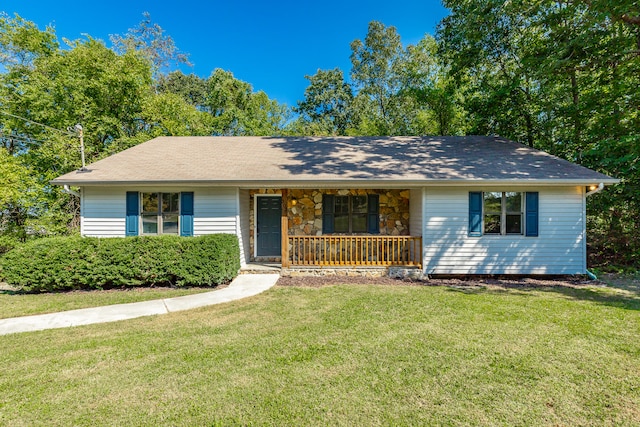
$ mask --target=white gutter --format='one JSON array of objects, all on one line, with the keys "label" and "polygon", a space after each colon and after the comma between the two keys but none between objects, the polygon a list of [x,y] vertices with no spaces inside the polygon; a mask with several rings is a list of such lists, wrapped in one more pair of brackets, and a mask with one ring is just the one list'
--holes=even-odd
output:
[{"label": "white gutter", "polygon": [[597,193],[603,190],[604,188],[604,184],[602,181],[595,189],[590,191],[585,194],[585,197],[587,197]]},{"label": "white gutter", "polygon": [[80,198],[82,196],[78,192],[71,190],[68,184],[65,184],[62,191],[65,193],[73,195]]}]

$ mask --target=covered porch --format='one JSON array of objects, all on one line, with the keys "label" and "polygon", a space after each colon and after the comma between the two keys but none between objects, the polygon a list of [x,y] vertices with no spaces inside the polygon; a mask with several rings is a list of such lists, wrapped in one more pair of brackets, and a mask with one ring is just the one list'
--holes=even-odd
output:
[{"label": "covered porch", "polygon": [[[251,262],[279,262],[283,268],[308,267],[388,267],[393,266],[422,267],[422,240],[419,223],[421,203],[421,194],[419,190],[400,189],[253,189],[248,191],[250,220],[249,229]],[[415,233],[411,233],[411,226],[417,229]],[[412,210],[411,202],[417,204]]]}]

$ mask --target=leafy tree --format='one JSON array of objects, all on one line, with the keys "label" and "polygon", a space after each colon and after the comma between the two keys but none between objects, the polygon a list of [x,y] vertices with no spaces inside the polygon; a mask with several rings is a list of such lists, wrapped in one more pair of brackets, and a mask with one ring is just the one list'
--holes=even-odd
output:
[{"label": "leafy tree", "polygon": [[200,111],[183,99],[180,95],[169,93],[164,93],[146,98],[140,115],[141,119],[144,124],[144,134],[147,139],[159,136],[188,136],[209,135],[211,132],[211,117],[207,113]]},{"label": "leafy tree", "polygon": [[448,77],[446,67],[437,55],[437,43],[433,37],[425,36],[419,43],[403,48],[399,35],[394,27],[386,27],[381,23],[374,21],[369,24],[368,34],[363,41],[355,40],[351,45],[352,51],[351,60],[352,64],[351,77],[357,93],[352,103],[352,116],[357,125],[351,127],[350,133],[375,135],[394,134],[455,134],[464,132],[463,109],[455,104],[460,97],[458,83]]},{"label": "leafy tree", "polygon": [[11,81],[20,82],[25,74],[29,73],[33,68],[34,61],[38,58],[49,56],[57,51],[58,45],[53,29],[49,27],[44,31],[39,30],[35,24],[22,18],[16,14],[13,18],[0,12],[0,69],[4,69],[5,74],[0,76],[0,108],[3,112],[0,116],[0,142],[8,152],[11,155],[28,150],[29,145],[34,142],[34,136],[24,132],[24,121],[10,115],[11,104],[20,99],[21,93],[12,86]]},{"label": "leafy tree", "polygon": [[[85,142],[88,162],[104,157],[110,144],[121,137],[132,135],[138,131],[138,118],[142,108],[142,102],[149,93],[151,74],[147,63],[133,52],[118,55],[98,41],[91,39],[72,43],[69,50],[63,50],[49,56],[36,59],[33,70],[17,76],[9,75],[4,87],[9,101],[7,107],[16,114],[62,130],[79,122],[85,127]],[[33,134],[34,130],[25,128],[25,133]]]},{"label": "leafy tree", "polygon": [[445,2],[445,6],[451,9],[451,14],[443,19],[439,26],[438,35],[443,56],[456,83],[465,86],[465,108],[468,112],[471,127],[468,132],[479,134],[498,134],[535,146],[539,131],[535,123],[537,101],[530,70],[525,67],[523,61],[524,51],[529,44],[539,44],[537,28],[531,26],[531,20],[525,18],[533,6],[524,7],[520,2],[511,3],[494,0],[483,1],[473,0],[466,2],[455,0]]},{"label": "leafy tree", "polygon": [[2,176],[2,184],[0,187],[0,229],[4,235],[9,235],[23,241],[26,239],[26,228],[27,222],[33,214],[31,212],[38,204],[38,186],[29,169],[20,163],[18,159],[10,154],[4,149],[0,147],[0,176]]},{"label": "leafy tree", "polygon": [[289,108],[285,105],[280,104],[275,100],[270,99],[264,91],[259,91],[252,94],[246,109],[243,120],[238,128],[239,134],[245,135],[266,136],[273,136],[282,134],[285,126],[289,118]]},{"label": "leafy tree", "polygon": [[117,34],[110,37],[114,50],[118,53],[123,54],[129,52],[138,52],[152,64],[154,73],[160,73],[168,68],[173,64],[178,65],[182,64],[191,65],[188,59],[188,54],[181,52],[176,46],[171,36],[165,34],[165,30],[157,23],[153,23],[148,12],[143,12],[143,19],[136,27],[129,29],[127,33],[123,36]]},{"label": "leafy tree", "polygon": [[355,96],[361,98],[359,103],[366,106],[367,113],[375,115],[371,118],[375,124],[379,134],[404,133],[403,124],[402,103],[397,95],[401,87],[401,71],[404,53],[400,38],[395,27],[385,27],[381,22],[373,21],[369,23],[368,32],[364,40],[357,39],[351,43],[351,61],[352,65],[351,76],[354,87],[359,93]]},{"label": "leafy tree", "polygon": [[416,113],[412,126],[413,133],[422,134],[447,135],[464,134],[467,120],[461,107],[460,82],[456,82],[448,76],[448,70],[439,57],[437,41],[431,35],[425,35],[417,44],[407,46],[402,72],[402,86],[401,93],[411,97],[418,103],[415,107]]},{"label": "leafy tree", "polygon": [[194,74],[185,75],[180,71],[175,71],[165,75],[158,76],[156,86],[159,93],[170,93],[180,95],[186,101],[200,110],[206,110],[208,84],[206,80]]},{"label": "leafy tree", "polygon": [[600,20],[610,19],[614,21],[619,21],[630,26],[640,27],[640,5],[634,0],[620,0],[613,2],[609,0],[583,0],[575,1],[575,0],[570,3],[577,4],[584,4],[588,5],[590,11],[595,14],[600,16]]},{"label": "leafy tree", "polygon": [[207,92],[206,109],[214,118],[214,132],[225,135],[234,135],[241,134],[242,124],[245,117],[244,113],[249,103],[252,93],[252,88],[250,84],[235,78],[231,72],[220,69],[216,69],[207,80]]},{"label": "leafy tree", "polygon": [[343,72],[338,68],[330,70],[318,70],[314,76],[305,76],[311,84],[305,89],[305,99],[299,102],[294,110],[299,113],[307,124],[314,123],[316,128],[312,130],[312,134],[345,135],[348,127],[352,124],[352,109],[353,95],[351,87],[344,79]]},{"label": "leafy tree", "polygon": [[5,13],[0,13],[0,64],[6,66],[30,66],[35,58],[51,54],[58,49],[58,43],[53,28],[47,27],[45,31],[40,31],[34,23],[23,19],[17,14],[12,18]]},{"label": "leafy tree", "polygon": [[248,83],[235,78],[231,72],[217,68],[207,80],[208,87],[205,108],[213,117],[213,133],[221,135],[273,135],[281,132],[287,117],[288,109],[270,98],[262,91],[254,93],[252,86]]}]

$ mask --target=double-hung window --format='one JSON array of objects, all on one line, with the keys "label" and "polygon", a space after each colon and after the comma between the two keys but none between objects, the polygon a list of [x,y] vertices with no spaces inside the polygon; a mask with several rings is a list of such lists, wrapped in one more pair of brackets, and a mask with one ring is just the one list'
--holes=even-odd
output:
[{"label": "double-hung window", "polygon": [[523,234],[523,193],[517,192],[484,192],[483,196],[484,212],[483,216],[484,222],[484,234],[498,234],[502,235],[511,234]]},{"label": "double-hung window", "polygon": [[334,228],[334,232],[345,233],[363,233],[367,231],[367,196],[335,196]]},{"label": "double-hung window", "polygon": [[375,234],[379,233],[379,196],[375,194],[367,195],[331,195],[325,194],[323,197],[323,233],[368,233]]},{"label": "double-hung window", "polygon": [[142,193],[141,197],[142,199],[141,219],[142,223],[142,234],[146,235],[165,234],[170,234],[179,235],[179,230],[178,226],[180,193]]},{"label": "double-hung window", "polygon": [[194,236],[194,192],[168,193],[142,193],[135,191],[126,191],[126,198],[125,236],[171,234],[185,236]]},{"label": "double-hung window", "polygon": [[539,192],[469,192],[469,236],[494,235],[523,235],[531,237],[538,236],[538,216]]}]

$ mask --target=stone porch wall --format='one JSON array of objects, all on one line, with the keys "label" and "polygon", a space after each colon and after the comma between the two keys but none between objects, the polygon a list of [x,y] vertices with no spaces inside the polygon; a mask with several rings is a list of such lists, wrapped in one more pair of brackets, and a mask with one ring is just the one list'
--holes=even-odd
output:
[{"label": "stone porch wall", "polygon": [[[288,235],[322,235],[322,194],[347,195],[358,195],[379,194],[379,207],[380,235],[388,235],[397,236],[410,234],[409,225],[409,190],[396,189],[390,190],[344,189],[340,190],[298,189],[290,189],[288,193],[287,201],[288,211]],[[282,193],[279,189],[250,190],[250,248],[253,260],[255,237],[255,194],[269,194],[278,195]],[[261,259],[261,261],[279,261],[279,257],[275,259]]]}]

